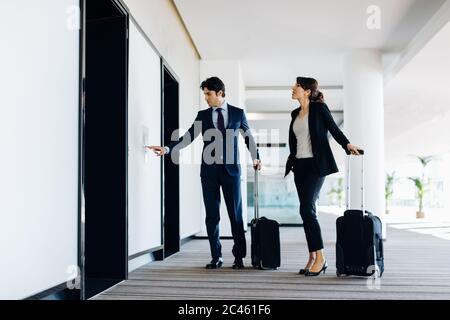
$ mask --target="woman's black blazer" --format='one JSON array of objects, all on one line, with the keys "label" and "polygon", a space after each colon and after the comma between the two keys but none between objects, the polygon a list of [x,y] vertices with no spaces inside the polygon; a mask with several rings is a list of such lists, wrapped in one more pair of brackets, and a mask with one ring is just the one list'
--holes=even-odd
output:
[{"label": "woman's black blazer", "polygon": [[[328,107],[325,103],[317,102],[311,102],[309,110],[308,119],[311,142],[314,159],[316,165],[320,176],[324,176],[338,172],[338,170],[328,139],[328,132],[330,132],[333,137],[349,155],[347,148],[349,141],[339,128],[335,122]],[[292,111],[291,116],[291,122],[289,128],[289,146],[290,154],[286,163],[285,176],[292,170],[297,152],[297,139],[293,130],[293,124],[301,109],[300,107]]]}]

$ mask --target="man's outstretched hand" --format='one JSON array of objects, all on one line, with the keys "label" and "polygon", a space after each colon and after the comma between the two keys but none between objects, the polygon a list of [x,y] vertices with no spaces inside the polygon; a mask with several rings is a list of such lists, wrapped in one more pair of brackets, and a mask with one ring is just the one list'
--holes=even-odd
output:
[{"label": "man's outstretched hand", "polygon": [[162,155],[166,154],[166,149],[164,147],[156,146],[147,146],[145,147],[151,150],[158,156],[164,156]]}]

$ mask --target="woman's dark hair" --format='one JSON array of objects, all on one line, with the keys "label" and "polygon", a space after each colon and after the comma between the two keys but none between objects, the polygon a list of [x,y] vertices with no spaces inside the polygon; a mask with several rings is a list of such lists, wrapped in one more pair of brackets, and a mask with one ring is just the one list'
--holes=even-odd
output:
[{"label": "woman's dark hair", "polygon": [[217,92],[216,93],[216,94],[220,91],[224,92],[223,93],[223,97],[225,97],[225,86],[221,79],[220,79],[217,77],[211,77],[202,82],[200,87],[202,90],[206,88],[211,91]]},{"label": "woman's dark hair", "polygon": [[318,90],[318,81],[312,78],[302,77],[297,77],[296,81],[297,85],[301,86],[304,90],[311,90],[310,101],[315,102],[324,102],[324,96],[322,92]]}]

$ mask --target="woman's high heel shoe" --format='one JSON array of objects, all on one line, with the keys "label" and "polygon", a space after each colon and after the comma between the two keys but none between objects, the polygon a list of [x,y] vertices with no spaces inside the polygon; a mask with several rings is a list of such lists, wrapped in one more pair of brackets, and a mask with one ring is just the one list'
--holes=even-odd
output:
[{"label": "woman's high heel shoe", "polygon": [[328,266],[326,261],[325,261],[321,269],[317,272],[312,272],[308,269],[305,274],[305,276],[318,276],[322,271],[325,275],[325,272]]},{"label": "woman's high heel shoe", "polygon": [[307,274],[305,273],[309,272],[309,269],[307,268],[303,269],[303,268],[299,270],[299,274],[302,275]]}]

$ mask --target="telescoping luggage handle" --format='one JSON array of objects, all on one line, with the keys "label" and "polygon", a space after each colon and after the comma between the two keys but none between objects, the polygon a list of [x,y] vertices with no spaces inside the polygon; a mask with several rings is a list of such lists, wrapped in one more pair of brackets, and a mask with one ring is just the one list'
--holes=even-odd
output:
[{"label": "telescoping luggage handle", "polygon": [[[364,215],[365,213],[365,209],[364,188],[364,150],[360,149],[358,149],[359,154],[360,152],[361,160],[361,210]],[[346,184],[347,194],[346,209],[349,210],[350,208],[350,175],[351,171],[350,169],[352,153],[347,156],[347,179]]]},{"label": "telescoping luggage handle", "polygon": [[259,217],[259,199],[258,180],[258,171],[256,167],[255,170],[255,175],[254,194],[254,213],[255,219],[258,219]]}]

